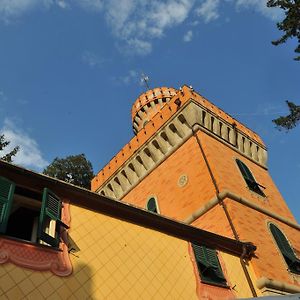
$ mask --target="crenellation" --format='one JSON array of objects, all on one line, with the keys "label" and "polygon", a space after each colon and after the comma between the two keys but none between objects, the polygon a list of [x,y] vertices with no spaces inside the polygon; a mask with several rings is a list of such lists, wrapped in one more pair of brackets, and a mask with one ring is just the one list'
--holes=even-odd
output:
[{"label": "crenellation", "polygon": [[[220,110],[211,105],[211,111],[204,98],[193,93],[194,98],[192,98],[185,92],[179,97],[182,105],[179,111],[174,102],[178,97],[173,97],[171,102],[164,103],[163,100],[167,101],[167,97],[160,98],[151,93],[146,94],[147,97],[140,104],[136,103],[136,107],[140,107],[133,118],[133,123],[136,130],[140,129],[138,133],[122,150],[123,156],[118,158],[117,162],[112,161],[103,169],[101,178],[96,189],[98,191],[110,181],[112,176],[118,172],[118,177],[123,190],[122,194],[126,193],[129,189],[154,168],[179,146],[186,138],[192,134],[192,129],[195,124],[199,124],[204,131],[209,132],[217,138],[226,143],[237,151],[263,166],[266,167],[267,157],[267,152],[264,146],[260,141],[256,134],[252,133],[242,125]],[[152,111],[156,111],[148,122],[141,128],[141,122],[146,120],[144,110]],[[126,173],[128,184],[121,173],[122,169]],[[158,111],[159,102],[163,105],[162,109]],[[174,115],[175,108],[179,112]],[[114,194],[118,188],[113,186],[115,190]],[[152,94],[152,101],[149,100]],[[143,106],[148,106],[144,109]]]}]

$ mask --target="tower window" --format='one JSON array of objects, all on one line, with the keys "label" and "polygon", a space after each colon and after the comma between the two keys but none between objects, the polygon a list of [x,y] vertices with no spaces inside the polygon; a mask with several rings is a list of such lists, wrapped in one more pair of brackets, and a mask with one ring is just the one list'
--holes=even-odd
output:
[{"label": "tower window", "polygon": [[270,230],[277,244],[277,245],[281,252],[290,271],[292,272],[300,275],[300,259],[296,257],[296,256],[293,250],[285,236],[282,232],[278,227],[271,223],[270,226]]},{"label": "tower window", "polygon": [[148,211],[155,213],[159,213],[157,202],[155,198],[153,197],[152,197],[147,201],[147,205],[146,206]]},{"label": "tower window", "polygon": [[205,246],[200,246],[196,244],[192,243],[192,246],[194,253],[201,281],[205,283],[218,285],[222,286],[227,287],[226,280],[220,265],[216,250],[208,248]]},{"label": "tower window", "polygon": [[243,177],[246,182],[249,189],[264,197],[265,197],[265,195],[261,189],[261,188],[265,188],[263,186],[256,182],[256,181],[248,167],[241,161],[238,159],[236,159],[236,162]]}]

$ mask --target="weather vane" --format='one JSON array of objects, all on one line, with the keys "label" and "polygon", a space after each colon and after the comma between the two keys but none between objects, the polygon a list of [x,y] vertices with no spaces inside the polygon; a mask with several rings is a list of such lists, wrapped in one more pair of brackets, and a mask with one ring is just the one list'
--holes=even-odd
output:
[{"label": "weather vane", "polygon": [[149,77],[147,76],[143,73],[142,72],[141,83],[144,83],[146,85],[147,89],[150,89],[150,87],[148,83],[149,79]]}]

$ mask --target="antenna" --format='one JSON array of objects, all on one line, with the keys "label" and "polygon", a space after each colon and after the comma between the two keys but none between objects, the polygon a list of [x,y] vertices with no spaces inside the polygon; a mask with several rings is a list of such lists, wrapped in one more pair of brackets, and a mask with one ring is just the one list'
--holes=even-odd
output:
[{"label": "antenna", "polygon": [[147,77],[144,73],[142,73],[141,78],[141,83],[144,83],[146,85],[147,89],[150,89],[150,87],[148,83],[149,79],[148,75]]}]

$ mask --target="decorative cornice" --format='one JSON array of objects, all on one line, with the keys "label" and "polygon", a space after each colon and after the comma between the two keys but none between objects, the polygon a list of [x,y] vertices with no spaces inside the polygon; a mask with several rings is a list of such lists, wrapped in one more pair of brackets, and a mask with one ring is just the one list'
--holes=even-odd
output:
[{"label": "decorative cornice", "polygon": [[264,277],[260,277],[256,282],[256,286],[260,289],[263,289],[268,288],[274,290],[280,291],[286,293],[300,293],[300,286],[298,285],[289,284],[285,282],[279,281]]},{"label": "decorative cornice", "polygon": [[267,159],[267,152],[265,146],[253,139],[237,128],[235,123],[231,124],[217,115],[210,111],[204,106],[192,99],[190,99],[167,122],[127,160],[105,181],[99,187],[96,192],[113,198],[120,199],[124,196],[138,184],[153,170],[182,145],[186,140],[192,136],[192,129],[196,124],[199,129],[209,134],[220,141],[263,167],[266,167]]}]

